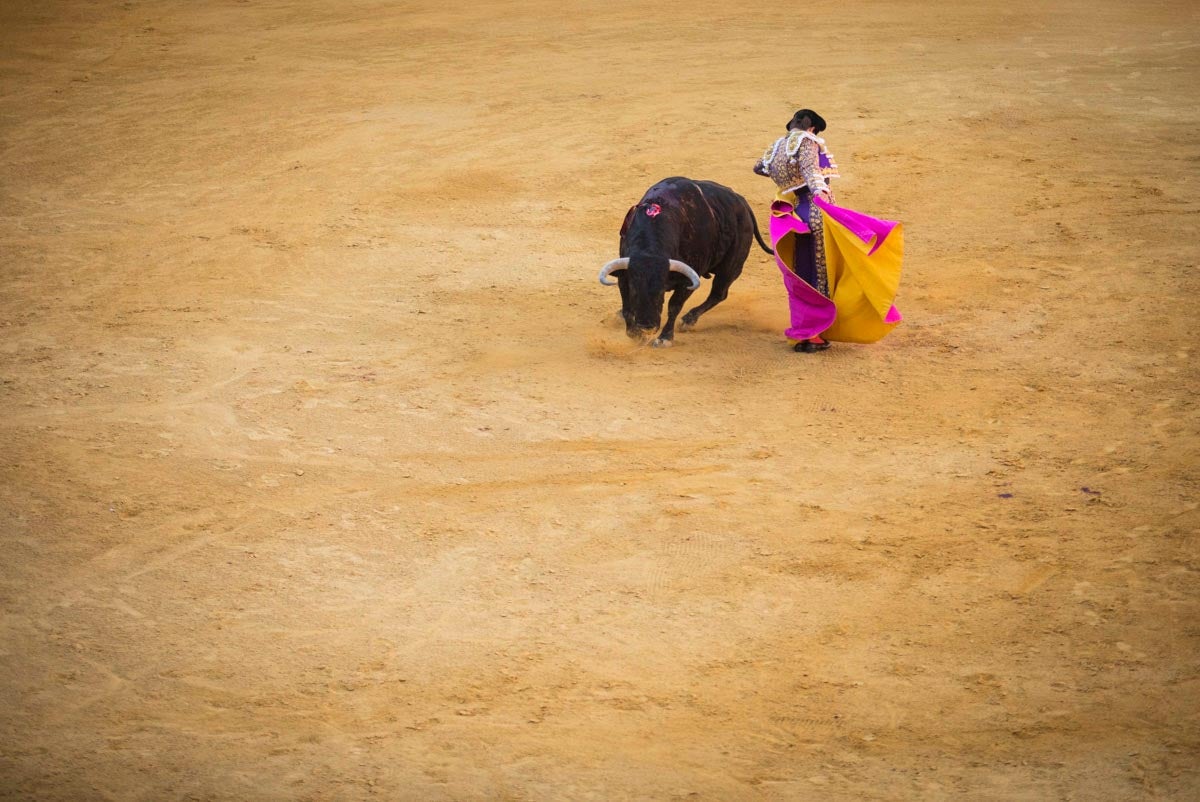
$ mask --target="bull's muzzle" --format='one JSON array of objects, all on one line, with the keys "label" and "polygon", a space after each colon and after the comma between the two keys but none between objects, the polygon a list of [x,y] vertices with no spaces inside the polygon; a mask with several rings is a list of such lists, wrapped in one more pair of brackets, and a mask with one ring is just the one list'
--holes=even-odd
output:
[{"label": "bull's muzzle", "polygon": [[658,330],[658,326],[647,327],[634,325],[626,327],[626,335],[630,338],[644,343],[652,339]]}]

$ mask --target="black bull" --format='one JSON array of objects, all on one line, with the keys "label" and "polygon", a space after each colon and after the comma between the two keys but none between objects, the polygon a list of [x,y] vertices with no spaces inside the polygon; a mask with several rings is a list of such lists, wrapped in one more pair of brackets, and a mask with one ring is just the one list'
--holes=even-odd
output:
[{"label": "black bull", "polygon": [[672,344],[675,321],[685,302],[698,287],[701,277],[713,277],[712,287],[706,300],[683,316],[683,328],[694,326],[701,315],[727,298],[730,285],[740,276],[754,238],[767,253],[773,253],[760,237],[755,217],[745,198],[727,187],[713,182],[674,177],[660,181],[648,189],[638,204],[628,210],[620,231],[620,258],[608,263],[600,272],[600,283],[611,285],[608,276],[616,277],[622,300],[621,312],[629,337],[646,339],[659,330],[666,291],[673,291],[668,306],[668,316],[655,345]]}]

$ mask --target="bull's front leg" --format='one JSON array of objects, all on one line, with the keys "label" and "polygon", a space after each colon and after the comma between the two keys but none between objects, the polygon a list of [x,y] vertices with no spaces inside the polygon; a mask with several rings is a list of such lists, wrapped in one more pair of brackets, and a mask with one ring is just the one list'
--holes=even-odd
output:
[{"label": "bull's front leg", "polygon": [[621,309],[619,313],[622,322],[628,326],[631,314],[629,304],[629,283],[626,271],[621,271],[616,275],[621,299]]},{"label": "bull's front leg", "polygon": [[741,267],[731,274],[727,271],[721,270],[715,271],[710,293],[706,300],[683,316],[681,323],[681,330],[687,331],[696,325],[700,316],[726,299],[732,282],[741,272]]},{"label": "bull's front leg", "polygon": [[683,307],[686,301],[694,291],[686,286],[673,291],[668,304],[668,318],[657,339],[652,342],[655,347],[667,347],[673,345],[674,328],[676,319]]}]

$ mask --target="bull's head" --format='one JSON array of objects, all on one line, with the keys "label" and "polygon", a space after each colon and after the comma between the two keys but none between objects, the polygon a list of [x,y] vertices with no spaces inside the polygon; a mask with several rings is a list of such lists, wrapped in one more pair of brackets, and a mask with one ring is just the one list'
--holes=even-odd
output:
[{"label": "bull's head", "polygon": [[[652,336],[661,326],[663,303],[672,272],[681,274],[690,281],[690,290],[698,289],[701,277],[691,267],[680,261],[660,256],[634,256],[616,259],[604,265],[599,274],[599,283],[609,286],[620,283],[622,298],[622,314],[625,319],[627,335],[632,338],[645,340]],[[619,274],[616,282],[610,279],[615,274]]]}]

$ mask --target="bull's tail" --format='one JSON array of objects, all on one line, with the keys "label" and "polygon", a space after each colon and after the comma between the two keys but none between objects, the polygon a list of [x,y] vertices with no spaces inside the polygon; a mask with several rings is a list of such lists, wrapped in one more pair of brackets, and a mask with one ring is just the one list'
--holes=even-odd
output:
[{"label": "bull's tail", "polygon": [[746,203],[746,207],[751,217],[754,236],[762,250],[771,255],[775,255],[775,251],[773,249],[766,245],[759,231],[756,218],[748,202],[743,201]]}]

